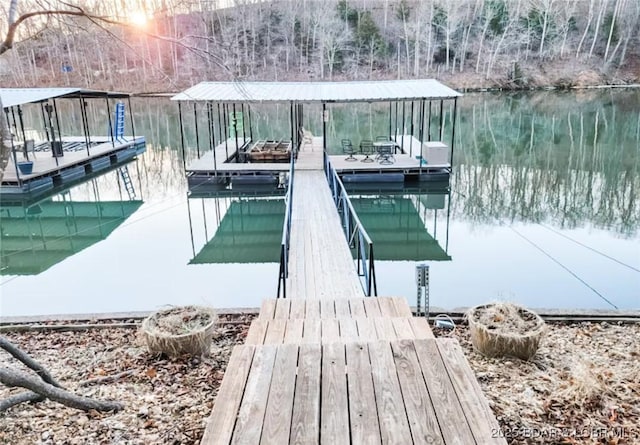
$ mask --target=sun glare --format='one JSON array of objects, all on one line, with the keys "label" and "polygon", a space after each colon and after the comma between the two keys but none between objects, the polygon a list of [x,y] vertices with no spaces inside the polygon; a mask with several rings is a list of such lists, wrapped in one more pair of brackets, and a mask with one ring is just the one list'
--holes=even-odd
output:
[{"label": "sun glare", "polygon": [[140,27],[145,27],[147,24],[148,20],[147,16],[144,12],[138,11],[129,14],[129,22],[134,25]]}]

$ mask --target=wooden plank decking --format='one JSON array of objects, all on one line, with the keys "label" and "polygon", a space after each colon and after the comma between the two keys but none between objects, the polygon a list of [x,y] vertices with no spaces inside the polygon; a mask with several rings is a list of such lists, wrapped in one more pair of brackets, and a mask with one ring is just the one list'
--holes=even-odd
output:
[{"label": "wooden plank decking", "polygon": [[[144,137],[138,136],[135,138],[128,136],[112,144],[109,138],[105,137],[91,137],[90,141],[94,144],[89,148],[90,154],[85,149],[69,152],[65,151],[63,156],[57,157],[53,157],[50,150],[29,153],[30,160],[34,162],[32,174],[20,174],[20,179],[27,180],[40,177],[62,171],[65,169],[83,165],[89,161],[103,157],[107,157],[119,151],[131,148],[145,141]],[[12,155],[8,161],[3,178],[3,183],[13,183],[18,181]],[[78,142],[85,143],[85,139],[78,137],[64,137],[63,142]],[[18,162],[26,160],[21,152],[17,152],[16,155]]]},{"label": "wooden plank decking", "polygon": [[287,281],[287,295],[293,298],[345,298],[363,296],[364,292],[345,236],[342,229],[341,222],[326,179],[323,172],[321,138],[314,138],[312,144],[304,144],[296,162],[296,172],[294,178],[292,221],[289,257],[289,277]]},{"label": "wooden plank decking", "polygon": [[[412,317],[405,299],[380,297],[326,300],[265,300],[259,316],[252,324],[245,344],[234,349],[201,444],[362,444],[457,444],[464,445],[505,444],[504,439],[495,437],[499,426],[457,342],[452,339],[435,339],[424,319]],[[395,330],[396,336],[367,334],[367,330],[359,330],[361,320],[376,334],[379,325],[383,334]]]},{"label": "wooden plank decking", "polygon": [[[237,151],[235,138],[229,138],[218,145],[212,150],[207,150],[198,158],[189,163],[186,168],[186,172],[199,173],[208,173],[217,170],[222,172],[256,168],[256,164],[248,164],[231,162],[227,163],[227,160],[233,158]],[[243,146],[250,140],[240,137],[237,139],[238,148]],[[284,164],[284,171],[288,170],[288,164]],[[215,162],[214,159],[214,152],[215,154]]]}]

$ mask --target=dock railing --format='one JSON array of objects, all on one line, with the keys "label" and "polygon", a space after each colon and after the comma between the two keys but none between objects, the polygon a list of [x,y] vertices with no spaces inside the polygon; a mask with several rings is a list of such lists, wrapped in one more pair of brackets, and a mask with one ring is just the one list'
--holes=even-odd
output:
[{"label": "dock railing", "polygon": [[342,219],[342,225],[350,248],[355,249],[357,256],[357,271],[359,276],[364,278],[364,289],[367,296],[377,296],[377,288],[374,257],[374,245],[366,230],[359,219],[342,182],[338,175],[331,165],[329,158],[325,151],[324,156],[324,169],[334,202]]},{"label": "dock railing", "polygon": [[291,224],[291,220],[293,200],[294,177],[295,171],[295,157],[292,152],[290,161],[290,165],[288,178],[287,189],[285,196],[285,216],[283,224],[282,236],[280,250],[280,262],[278,284],[276,298],[286,298],[286,287],[288,275],[288,263],[290,242]]}]

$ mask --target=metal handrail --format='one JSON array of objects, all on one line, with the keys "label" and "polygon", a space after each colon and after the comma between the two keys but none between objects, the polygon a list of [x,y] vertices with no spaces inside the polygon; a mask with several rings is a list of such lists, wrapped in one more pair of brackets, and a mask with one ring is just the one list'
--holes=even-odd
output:
[{"label": "metal handrail", "polygon": [[377,286],[375,270],[374,251],[374,245],[366,230],[362,224],[350,200],[343,183],[331,165],[328,157],[325,152],[324,157],[324,169],[334,202],[342,219],[342,225],[349,244],[350,248],[355,249],[357,254],[357,267],[358,275],[364,278],[364,282],[365,292],[367,296],[377,296]]},{"label": "metal handrail", "polygon": [[282,236],[280,250],[280,260],[278,284],[276,298],[286,298],[286,281],[288,277],[288,263],[290,243],[291,221],[293,198],[294,179],[295,169],[295,157],[292,151],[290,162],[289,174],[287,186],[287,191],[285,195],[285,216],[283,224]]}]

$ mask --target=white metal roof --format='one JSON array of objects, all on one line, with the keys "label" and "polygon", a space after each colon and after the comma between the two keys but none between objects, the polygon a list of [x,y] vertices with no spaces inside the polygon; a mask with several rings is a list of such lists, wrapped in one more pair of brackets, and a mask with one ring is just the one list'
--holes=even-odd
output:
[{"label": "white metal roof", "polygon": [[127,93],[118,93],[78,88],[0,88],[0,96],[3,108],[8,108],[13,106],[44,101],[51,98],[65,97],[69,98],[80,97],[128,97]]},{"label": "white metal roof", "polygon": [[222,82],[202,82],[174,96],[171,100],[182,101],[246,102],[365,102],[399,100],[439,99],[450,99],[462,96],[458,92],[433,79],[423,79],[419,80],[361,81],[326,82],[254,82],[250,81]]}]

